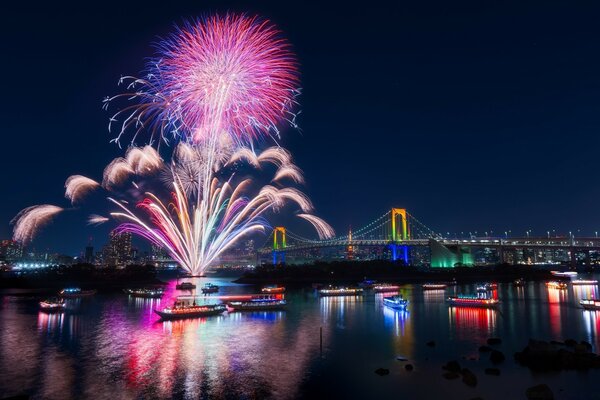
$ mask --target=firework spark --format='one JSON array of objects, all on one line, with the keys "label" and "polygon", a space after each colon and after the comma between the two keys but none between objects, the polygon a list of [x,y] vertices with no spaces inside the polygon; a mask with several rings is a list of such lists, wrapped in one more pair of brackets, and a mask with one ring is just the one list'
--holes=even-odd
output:
[{"label": "firework spark", "polygon": [[88,225],[99,225],[109,221],[110,219],[101,215],[93,214],[89,216],[88,221]]},{"label": "firework spark", "polygon": [[91,191],[92,191],[101,185],[92,179],[86,177],[81,175],[73,175],[68,178],[65,183],[65,197],[70,200],[72,204],[74,204],[80,201]]},{"label": "firework spark", "polygon": [[28,243],[36,234],[40,229],[51,221],[53,217],[64,210],[63,208],[52,205],[45,204],[28,207],[22,210],[10,223],[15,225],[13,232],[13,239],[22,243]]},{"label": "firework spark", "polygon": [[295,58],[288,43],[282,38],[278,30],[266,20],[244,15],[227,14],[213,16],[186,24],[165,40],[159,43],[159,56],[148,65],[146,78],[125,77],[120,80],[127,83],[127,92],[105,99],[105,107],[117,99],[126,99],[135,101],[111,116],[109,129],[117,122],[120,126],[117,142],[128,129],[135,130],[133,141],[143,128],[166,139],[167,133],[196,142],[201,142],[225,132],[240,143],[249,143],[265,135],[278,136],[277,124],[283,120],[293,121],[292,111],[298,91],[299,82]]}]

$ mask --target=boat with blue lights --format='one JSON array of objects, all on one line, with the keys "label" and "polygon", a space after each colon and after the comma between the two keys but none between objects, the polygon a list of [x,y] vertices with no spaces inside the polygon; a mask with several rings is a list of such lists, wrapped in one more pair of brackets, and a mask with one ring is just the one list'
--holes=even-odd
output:
[{"label": "boat with blue lights", "polygon": [[94,295],[98,291],[94,290],[81,290],[83,289],[76,287],[72,287],[74,288],[67,288],[63,289],[59,292],[59,296],[63,298],[75,298],[86,297]]},{"label": "boat with blue lights", "polygon": [[588,285],[597,285],[599,281],[591,279],[590,280],[582,279],[571,280],[571,284],[576,286],[581,285],[581,286]]},{"label": "boat with blue lights", "polygon": [[219,286],[211,283],[206,283],[201,289],[202,293],[204,294],[217,293],[219,290]]},{"label": "boat with blue lights", "polygon": [[164,320],[180,319],[213,316],[222,314],[227,309],[225,304],[206,304],[200,305],[193,303],[191,305],[185,302],[180,301],[176,301],[172,307],[168,307],[161,310],[154,310],[156,314],[160,316]]},{"label": "boat with blue lights", "polygon": [[273,296],[260,296],[251,299],[247,301],[232,301],[228,303],[229,307],[236,311],[258,311],[281,310],[285,308],[287,304],[286,300],[281,298],[277,298]]},{"label": "boat with blue lights", "polygon": [[45,300],[39,302],[40,309],[47,312],[57,312],[64,311],[66,308],[66,304],[64,300],[65,299],[57,298],[54,298]]},{"label": "boat with blue lights", "polygon": [[459,294],[456,296],[451,296],[446,299],[450,306],[480,307],[489,308],[494,307],[498,305],[500,301],[487,295],[487,293],[478,291],[477,294]]},{"label": "boat with blue lights", "polygon": [[407,310],[408,300],[404,299],[402,295],[393,295],[395,296],[384,297],[382,301],[385,306],[401,311],[405,311]]},{"label": "boat with blue lights", "polygon": [[125,294],[127,294],[133,297],[146,298],[161,298],[164,293],[164,288],[129,288],[123,290]]}]

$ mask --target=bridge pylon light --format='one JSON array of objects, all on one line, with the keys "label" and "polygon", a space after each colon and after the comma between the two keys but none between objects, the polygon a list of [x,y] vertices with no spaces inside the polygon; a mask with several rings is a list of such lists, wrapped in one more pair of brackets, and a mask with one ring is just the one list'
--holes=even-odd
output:
[{"label": "bridge pylon light", "polygon": [[[392,260],[396,261],[401,256],[405,264],[408,264],[409,259],[408,254],[408,245],[399,246],[397,242],[411,239],[410,238],[410,232],[407,218],[408,214],[405,208],[392,208],[391,211],[392,238],[391,239]],[[401,218],[400,224],[401,230],[399,231],[397,224],[397,217]]]},{"label": "bridge pylon light", "polygon": [[[273,265],[280,264],[285,264],[285,248],[287,247],[286,238],[286,231],[285,227],[274,227],[273,232],[273,249],[272,253],[273,257]],[[277,239],[280,238],[280,240]]]}]

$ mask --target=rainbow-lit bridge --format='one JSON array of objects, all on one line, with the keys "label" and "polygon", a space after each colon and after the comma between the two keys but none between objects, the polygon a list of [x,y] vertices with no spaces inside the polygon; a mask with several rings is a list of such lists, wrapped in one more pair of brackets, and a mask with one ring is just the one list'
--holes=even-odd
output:
[{"label": "rainbow-lit bridge", "polygon": [[284,263],[292,256],[298,263],[318,259],[391,259],[406,264],[429,265],[433,267],[451,267],[463,265],[507,263],[516,264],[559,264],[582,265],[600,264],[600,238],[549,237],[472,237],[467,239],[449,238],[435,232],[402,208],[394,208],[359,229],[351,230],[345,235],[326,240],[318,240],[302,237],[281,226],[275,227],[267,242],[273,244],[259,249],[259,259],[275,264]]}]

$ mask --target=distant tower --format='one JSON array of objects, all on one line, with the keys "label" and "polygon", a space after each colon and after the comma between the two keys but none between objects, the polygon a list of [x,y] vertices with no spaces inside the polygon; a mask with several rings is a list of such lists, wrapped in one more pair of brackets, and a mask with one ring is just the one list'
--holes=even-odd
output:
[{"label": "distant tower", "polygon": [[92,243],[92,238],[90,237],[88,244],[85,248],[85,252],[84,259],[86,263],[90,263],[90,264],[94,263],[94,249]]},{"label": "distant tower", "polygon": [[350,225],[349,229],[349,233],[348,236],[349,244],[347,247],[346,257],[348,260],[352,260],[354,258],[354,254],[353,253],[354,249],[352,245],[352,230]]}]

